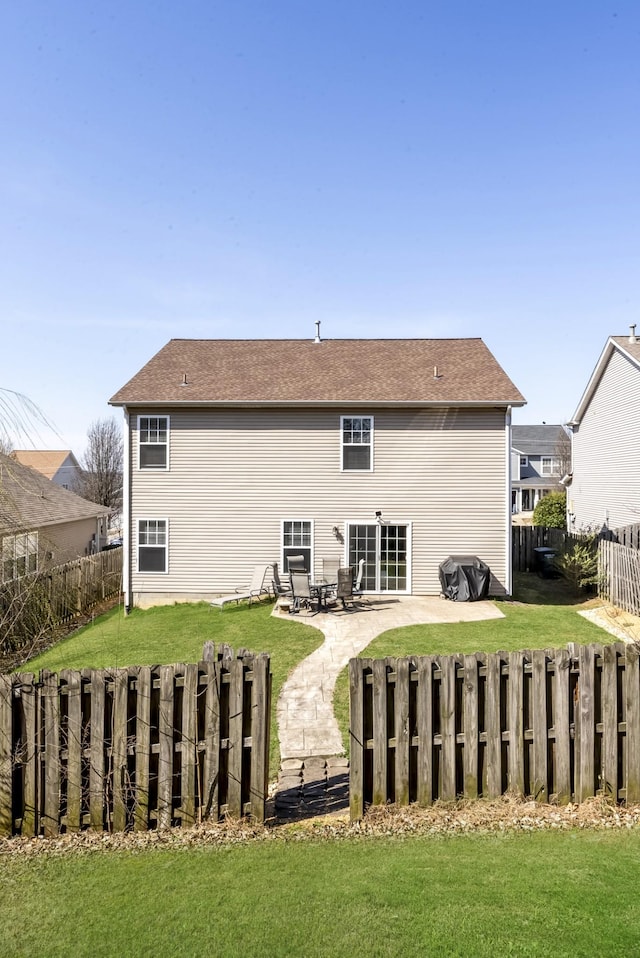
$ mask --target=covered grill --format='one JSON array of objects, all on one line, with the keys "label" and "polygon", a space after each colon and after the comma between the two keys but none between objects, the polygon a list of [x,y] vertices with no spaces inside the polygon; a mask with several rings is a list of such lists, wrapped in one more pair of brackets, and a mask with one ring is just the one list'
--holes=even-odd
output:
[{"label": "covered grill", "polygon": [[439,575],[443,597],[456,601],[473,601],[486,598],[488,594],[491,574],[488,566],[476,556],[458,555],[450,556],[439,564]]}]

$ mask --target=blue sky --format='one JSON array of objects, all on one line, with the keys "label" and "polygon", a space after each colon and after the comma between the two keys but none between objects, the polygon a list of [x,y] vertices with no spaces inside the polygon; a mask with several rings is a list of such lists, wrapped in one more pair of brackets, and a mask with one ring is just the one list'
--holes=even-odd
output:
[{"label": "blue sky", "polygon": [[565,422],[574,410],[608,336],[625,334],[640,317],[640,3],[634,2],[473,0],[322,0],[180,0],[89,2],[23,0],[0,11],[0,115],[4,141],[0,154],[0,386],[27,394],[57,426],[58,437],[41,430],[34,444],[83,450],[89,422],[113,414],[106,400],[171,337],[311,338],[320,319],[323,337],[482,337],[529,402],[514,422]]}]

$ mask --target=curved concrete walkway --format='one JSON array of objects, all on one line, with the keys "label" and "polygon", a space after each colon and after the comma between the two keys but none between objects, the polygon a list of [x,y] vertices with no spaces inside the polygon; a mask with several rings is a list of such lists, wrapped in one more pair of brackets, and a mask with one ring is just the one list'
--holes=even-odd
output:
[{"label": "curved concrete walkway", "polygon": [[[405,625],[488,620],[504,617],[492,601],[457,603],[437,597],[373,597],[356,611],[335,610],[313,616],[305,612],[289,617],[303,628],[311,626],[323,631],[325,642],[296,667],[282,688],[277,705],[277,717],[282,760],[308,758],[314,756],[335,756],[343,754],[342,738],[333,713],[333,696],[336,679],[349,660],[362,652],[376,636],[390,629]],[[281,616],[276,606],[273,614]]]}]

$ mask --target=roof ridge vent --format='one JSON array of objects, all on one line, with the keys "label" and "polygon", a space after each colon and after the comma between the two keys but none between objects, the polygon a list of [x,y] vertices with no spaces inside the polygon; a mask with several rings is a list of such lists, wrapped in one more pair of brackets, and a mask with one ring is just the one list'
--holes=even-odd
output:
[{"label": "roof ridge vent", "polygon": [[628,341],[630,343],[636,343],[637,339],[635,331],[636,329],[636,324],[630,324],[629,328],[630,330]]}]

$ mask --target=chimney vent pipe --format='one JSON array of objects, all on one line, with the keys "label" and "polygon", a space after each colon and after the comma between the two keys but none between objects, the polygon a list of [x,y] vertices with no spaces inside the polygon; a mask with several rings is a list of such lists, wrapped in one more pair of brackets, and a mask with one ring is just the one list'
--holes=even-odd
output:
[{"label": "chimney vent pipe", "polygon": [[636,343],[637,339],[635,331],[636,329],[636,324],[630,324],[629,330],[630,328],[629,340],[628,338],[629,343]]}]

